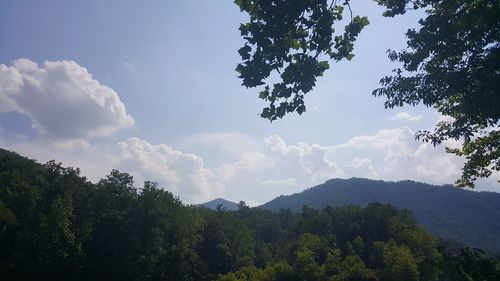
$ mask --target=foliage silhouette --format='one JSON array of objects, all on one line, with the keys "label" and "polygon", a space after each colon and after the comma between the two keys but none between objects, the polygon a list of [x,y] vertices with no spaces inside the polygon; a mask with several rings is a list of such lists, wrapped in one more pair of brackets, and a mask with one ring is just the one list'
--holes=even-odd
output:
[{"label": "foliage silhouette", "polygon": [[[392,17],[416,9],[426,9],[426,17],[419,21],[420,30],[411,29],[407,31],[407,48],[399,52],[389,50],[389,60],[401,63],[403,68],[394,69],[394,74],[380,79],[381,87],[373,91],[374,96],[386,97],[385,107],[390,108],[408,105],[414,106],[420,104],[434,108],[449,119],[438,123],[433,131],[419,131],[415,138],[437,145],[448,139],[465,141],[461,148],[447,148],[447,152],[466,157],[462,175],[456,182],[457,186],[473,188],[475,179],[488,177],[495,171],[500,171],[500,28],[500,2],[496,0],[459,1],[439,0],[374,0],[386,8],[383,16]],[[304,98],[316,84],[316,79],[330,67],[329,61],[351,60],[353,56],[353,44],[360,31],[369,23],[366,17],[352,17],[349,1],[307,0],[296,1],[278,0],[235,0],[236,5],[250,16],[250,21],[240,25],[241,35],[247,43],[238,51],[242,59],[236,69],[246,88],[266,85],[258,96],[270,104],[262,110],[261,117],[273,121],[295,111],[301,115],[306,109]],[[333,26],[344,18],[345,7],[349,8],[351,20],[346,26],[343,34],[337,33]],[[275,84],[269,82],[272,72],[276,72],[280,75]]]}]

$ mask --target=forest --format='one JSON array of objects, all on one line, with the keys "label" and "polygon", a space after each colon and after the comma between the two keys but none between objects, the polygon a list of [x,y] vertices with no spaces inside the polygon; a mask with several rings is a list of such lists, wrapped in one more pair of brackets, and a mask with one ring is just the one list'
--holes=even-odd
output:
[{"label": "forest", "polygon": [[371,203],[365,207],[349,206],[317,210],[304,206],[299,213],[283,209],[275,212],[257,208],[250,208],[240,201],[238,211],[228,211],[223,208],[212,210],[183,204],[179,199],[153,182],[146,181],[141,188],[135,186],[132,176],[115,170],[95,184],[80,175],[79,168],[64,167],[53,160],[43,165],[12,152],[0,150],[0,279],[7,280],[292,280],[500,280],[499,261],[487,256],[480,249],[460,248],[431,235],[418,224],[409,211],[401,210],[387,204]]}]

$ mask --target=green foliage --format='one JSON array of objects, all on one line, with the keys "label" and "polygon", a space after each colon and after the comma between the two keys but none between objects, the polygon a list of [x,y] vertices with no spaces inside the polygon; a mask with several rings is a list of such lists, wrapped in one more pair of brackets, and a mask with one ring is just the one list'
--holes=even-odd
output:
[{"label": "green foliage", "polygon": [[466,248],[458,251],[447,253],[446,266],[449,269],[444,276],[445,280],[455,280],[459,281],[466,280],[499,280],[500,276],[499,263],[492,262],[487,257],[482,250]]},{"label": "green foliage", "polygon": [[438,247],[436,240],[416,223],[408,212],[384,204],[371,204],[364,208],[352,206],[334,209],[330,207],[320,210],[304,208],[300,214],[284,210],[276,213],[242,205],[238,211],[215,211],[185,206],[171,194],[152,182],[145,182],[142,188],[136,188],[130,175],[115,170],[95,185],[79,175],[78,169],[65,168],[53,161],[42,165],[0,149],[0,280],[151,280],[287,281],[368,280],[495,280],[500,274],[495,262],[476,250],[464,250],[458,253],[445,251]]},{"label": "green foliage", "polygon": [[382,87],[374,91],[373,95],[386,97],[385,107],[390,108],[399,106],[423,104],[434,108],[443,115],[452,117],[452,120],[439,122],[433,132],[429,131],[418,132],[416,137],[436,145],[448,139],[462,139],[466,142],[461,149],[449,149],[448,152],[466,157],[462,176],[456,183],[460,186],[474,187],[474,182],[477,178],[490,176],[493,170],[500,171],[500,134],[498,130],[500,123],[500,45],[500,2],[495,0],[483,0],[471,1],[467,0],[451,1],[442,0],[436,1],[426,0],[410,1],[376,0],[388,8],[387,15],[392,16],[403,13],[408,9],[426,7],[427,18],[419,21],[420,30],[411,29],[406,33],[408,47],[400,52],[389,51],[389,59],[402,63],[402,68],[394,69],[394,75],[385,77],[381,81]]},{"label": "green foliage", "polygon": [[305,280],[309,280],[313,281],[320,280],[322,272],[320,270],[320,266],[315,260],[315,256],[314,252],[307,248],[299,248],[295,253],[294,261],[293,266],[295,273],[300,279]]},{"label": "green foliage", "polygon": [[[462,140],[466,143],[460,148],[447,149],[451,153],[466,157],[461,178],[456,181],[457,186],[473,188],[475,179],[490,176],[493,171],[500,171],[500,94],[500,2],[496,0],[375,0],[378,4],[387,8],[383,16],[392,17],[410,10],[425,9],[427,16],[419,21],[420,30],[411,29],[406,32],[408,47],[401,51],[388,51],[390,60],[400,62],[403,66],[394,70],[394,74],[381,79],[381,88],[374,90],[372,95],[386,97],[385,108],[422,104],[435,108],[438,112],[452,119],[439,122],[433,131],[419,131],[415,138],[437,145],[448,139]],[[238,51],[242,59],[236,68],[243,85],[251,88],[265,85],[258,97],[270,104],[262,110],[261,117],[274,121],[291,112],[303,113],[306,109],[304,97],[316,84],[316,80],[330,67],[329,60],[339,61],[343,59],[352,60],[353,44],[360,32],[369,22],[366,17],[353,16],[348,1],[308,0],[293,1],[283,0],[235,0],[241,10],[249,15],[250,21],[240,25],[241,35],[246,42]],[[333,26],[344,18],[346,6],[351,13],[351,21],[345,26],[343,34],[338,33]]]},{"label": "green foliage", "polygon": [[[316,80],[330,67],[328,59],[339,61],[343,59],[351,60],[354,56],[352,52],[353,44],[361,30],[369,23],[367,17],[352,16],[350,21],[344,28],[343,34],[335,31],[334,24],[341,21],[345,15],[344,6],[349,7],[349,1],[340,2],[333,0],[302,0],[298,1],[278,0],[234,0],[242,12],[246,12],[250,18],[249,22],[240,25],[241,35],[246,42],[238,51],[243,61],[237,65],[236,69],[245,87],[250,88],[266,85],[259,94],[259,98],[270,104],[262,110],[261,116],[272,121],[283,117],[286,113],[295,112],[302,114],[306,109],[303,99],[305,95],[311,91],[316,84]],[[277,83],[267,82],[273,73],[279,77]]]},{"label": "green foliage", "polygon": [[461,156],[465,156],[466,160],[461,178],[457,180],[457,184],[464,187],[467,186],[474,187],[474,181],[478,178],[482,178],[489,177],[493,171],[500,171],[500,131],[484,132],[484,136],[478,136],[472,140],[464,143],[461,149],[453,148],[455,149],[447,148],[447,152]]},{"label": "green foliage", "polygon": [[410,281],[415,281],[419,280],[419,272],[417,263],[412,253],[408,247],[404,245],[398,246],[394,240],[390,240],[387,242],[382,242],[383,246],[383,261],[384,267],[382,275],[384,280],[391,281],[405,280]]},{"label": "green foliage", "polygon": [[374,271],[366,267],[366,266],[362,259],[357,255],[348,255],[340,265],[340,274],[336,275],[331,278],[332,281],[377,281],[380,279],[376,276]]}]

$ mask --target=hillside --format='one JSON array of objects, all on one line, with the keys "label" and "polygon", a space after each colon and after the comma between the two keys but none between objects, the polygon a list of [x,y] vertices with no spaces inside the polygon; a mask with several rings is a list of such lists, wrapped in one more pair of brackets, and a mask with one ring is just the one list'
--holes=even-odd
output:
[{"label": "hillside", "polygon": [[461,189],[450,186],[436,186],[412,181],[390,182],[356,178],[346,179],[334,179],[299,193],[288,196],[280,196],[260,207],[272,210],[287,209],[298,211],[305,205],[314,208],[322,208],[328,205],[333,206],[355,205],[364,206],[371,202],[387,203],[400,208],[405,208],[411,211],[419,222],[435,235],[462,243],[466,245],[500,253],[500,194],[491,192],[475,192]]},{"label": "hillside", "polygon": [[217,198],[213,200],[197,205],[195,206],[208,208],[213,210],[217,209],[219,205],[223,208],[228,211],[234,211],[238,210],[238,204],[234,202],[221,198]]}]

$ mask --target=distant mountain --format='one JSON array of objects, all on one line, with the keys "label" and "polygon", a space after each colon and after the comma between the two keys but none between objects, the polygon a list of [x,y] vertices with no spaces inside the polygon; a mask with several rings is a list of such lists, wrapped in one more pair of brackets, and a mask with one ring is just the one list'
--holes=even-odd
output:
[{"label": "distant mountain", "polygon": [[202,207],[203,207],[215,210],[216,209],[218,205],[222,205],[222,207],[229,211],[234,211],[239,209],[238,205],[239,204],[234,202],[226,200],[222,198],[218,198],[211,201],[204,203],[196,205]]},{"label": "distant mountain", "polygon": [[500,194],[492,192],[476,192],[457,188],[449,185],[445,186],[437,186],[411,181],[389,182],[357,178],[350,179],[334,179],[296,194],[278,197],[260,207],[272,210],[287,209],[298,211],[305,205],[314,208],[322,208],[328,205],[333,206],[356,205],[365,206],[371,202],[388,203],[400,208],[405,208],[412,212],[417,220],[435,235],[461,243],[468,246],[480,248],[500,254]]}]

